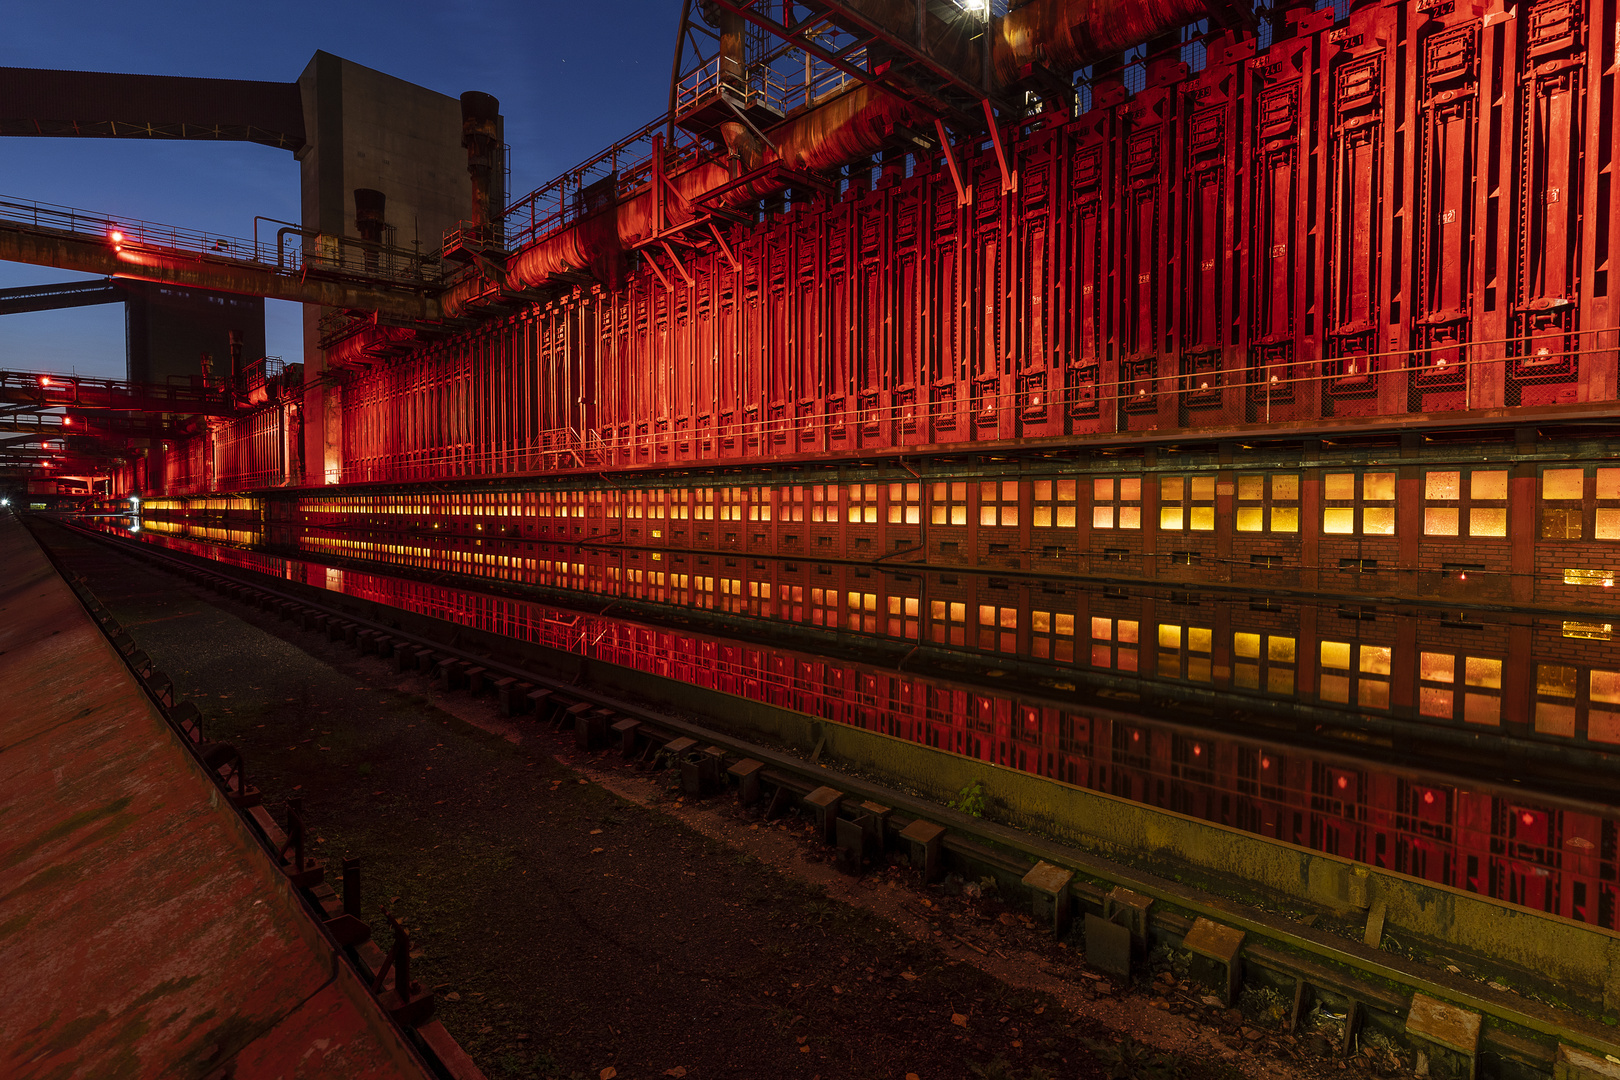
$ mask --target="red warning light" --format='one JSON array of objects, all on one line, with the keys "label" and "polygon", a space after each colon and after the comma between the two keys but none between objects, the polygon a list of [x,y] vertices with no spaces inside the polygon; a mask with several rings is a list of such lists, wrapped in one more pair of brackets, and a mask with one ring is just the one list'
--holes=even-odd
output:
[{"label": "red warning light", "polygon": [[1341,789],[1347,788],[1348,784],[1347,778],[1341,775],[1337,780],[1337,786]]},{"label": "red warning light", "polygon": [[1193,756],[1201,756],[1202,752],[1202,746],[1195,743],[1192,750]]},{"label": "red warning light", "polygon": [[1269,769],[1272,763],[1270,757],[1262,757],[1261,762],[1262,769]]},{"label": "red warning light", "polygon": [[1521,812],[1521,820],[1524,825],[1529,826],[1535,824],[1535,815],[1529,812]]},{"label": "red warning light", "polygon": [[1423,800],[1425,804],[1433,804],[1434,800],[1434,793],[1431,791],[1425,791],[1423,794]]},{"label": "red warning light", "polygon": [[122,243],[124,237],[121,231],[115,230],[109,233],[109,241],[116,247]]},{"label": "red warning light", "polygon": [[52,380],[47,376],[41,376],[40,383],[43,386],[48,386],[52,385]]},{"label": "red warning light", "polygon": [[1140,733],[1132,731],[1132,741],[1134,742],[1139,741],[1140,737]]}]

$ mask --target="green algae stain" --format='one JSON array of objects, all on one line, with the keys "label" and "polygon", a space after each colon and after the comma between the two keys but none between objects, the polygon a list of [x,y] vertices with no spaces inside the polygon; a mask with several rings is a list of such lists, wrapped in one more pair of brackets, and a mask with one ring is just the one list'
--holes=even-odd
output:
[{"label": "green algae stain", "polygon": [[81,828],[94,822],[120,814],[132,803],[132,796],[123,796],[99,807],[79,812],[54,826],[39,836],[19,847],[0,861],[0,868],[10,868],[33,856],[39,849],[52,842],[67,836]]},{"label": "green algae stain", "polygon": [[45,1044],[44,1051],[53,1054],[65,1053],[79,1045],[93,1032],[109,1020],[109,1015],[105,1009],[94,1014],[83,1016],[68,1022]]}]

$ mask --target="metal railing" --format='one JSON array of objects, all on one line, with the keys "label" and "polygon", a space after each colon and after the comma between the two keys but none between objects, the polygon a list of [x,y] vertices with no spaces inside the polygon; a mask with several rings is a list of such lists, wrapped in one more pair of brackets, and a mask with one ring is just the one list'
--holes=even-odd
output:
[{"label": "metal railing", "polygon": [[315,233],[289,223],[270,221],[281,226],[273,243],[257,238],[257,218],[253,240],[62,206],[7,197],[0,199],[0,224],[40,234],[101,242],[116,252],[150,252],[188,256],[197,262],[248,268],[283,277],[301,277],[309,274],[349,277],[367,281],[418,287],[439,284],[444,277],[437,252],[425,255],[351,237]]},{"label": "metal railing", "polygon": [[[542,431],[522,445],[480,448],[469,443],[360,458],[346,464],[343,482],[428,479],[725,459],[760,453],[833,453],[912,445],[958,445],[1026,438],[1100,436],[1133,430],[1131,416],[1155,417],[1165,403],[1185,413],[1181,429],[1193,435],[1202,429],[1320,420],[1333,416],[1376,417],[1380,386],[1405,394],[1395,415],[1452,412],[1536,403],[1538,388],[1572,384],[1558,373],[1573,370],[1580,356],[1615,353],[1614,347],[1594,347],[1545,356],[1534,355],[1532,338],[1404,350],[1323,361],[1251,364],[1248,368],[1075,382],[1065,386],[1018,385],[1030,377],[1011,374],[949,383],[950,398],[927,398],[928,387],[866,392],[794,402],[756,402],[715,415],[654,418],[581,430],[565,427]],[[1571,333],[1589,338],[1617,332],[1612,327]],[[1491,399],[1480,401],[1482,383],[1498,389]],[[1467,351],[1487,349],[1504,355],[1466,356]],[[1521,400],[1499,400],[1511,386]],[[973,393],[975,383],[996,388]],[[1069,375],[1098,369],[1070,369]]]}]

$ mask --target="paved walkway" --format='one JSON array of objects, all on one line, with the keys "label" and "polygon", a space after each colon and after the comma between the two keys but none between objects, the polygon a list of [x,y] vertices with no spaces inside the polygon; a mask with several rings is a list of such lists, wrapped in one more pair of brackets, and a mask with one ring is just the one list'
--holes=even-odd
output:
[{"label": "paved walkway", "polygon": [[186,752],[16,517],[0,510],[0,967],[7,989],[0,1011],[0,1075],[17,1080],[78,1077],[157,1078],[423,1077],[427,1075],[350,974],[340,967],[264,852]]}]

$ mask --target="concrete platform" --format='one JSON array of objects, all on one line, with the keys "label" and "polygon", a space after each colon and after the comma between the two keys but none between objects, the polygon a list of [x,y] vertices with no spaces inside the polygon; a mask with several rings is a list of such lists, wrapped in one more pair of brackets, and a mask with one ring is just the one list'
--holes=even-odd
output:
[{"label": "concrete platform", "polygon": [[14,515],[0,512],[0,824],[0,970],[6,974],[5,1006],[0,1008],[0,1075],[17,1080],[95,1076],[130,1078],[428,1077],[349,967],[338,961],[265,852],[155,712],[121,661]]}]

